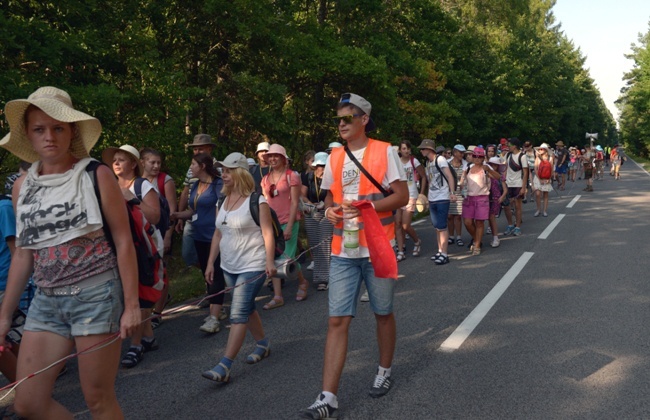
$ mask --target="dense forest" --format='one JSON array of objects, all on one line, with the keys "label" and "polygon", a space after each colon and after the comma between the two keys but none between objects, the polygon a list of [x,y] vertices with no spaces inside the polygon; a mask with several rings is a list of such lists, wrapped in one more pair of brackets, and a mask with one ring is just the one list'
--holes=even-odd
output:
[{"label": "dense forest", "polygon": [[634,61],[633,69],[625,75],[624,79],[627,83],[621,94],[617,103],[621,112],[620,117],[620,135],[631,153],[649,158],[648,143],[650,139],[650,27],[648,33],[639,36],[638,44],[633,44],[631,54],[626,56]]},{"label": "dense forest", "polygon": [[[584,56],[564,34],[552,15],[554,0],[101,0],[0,0],[0,102],[26,97],[39,86],[50,85],[68,90],[78,108],[99,118],[105,128],[95,153],[108,146],[123,144],[157,147],[166,153],[169,170],[178,177],[188,168],[188,153],[183,146],[198,132],[210,133],[219,145],[218,158],[234,150],[251,156],[260,140],[282,143],[296,159],[307,149],[322,150],[338,136],[331,118],[339,95],[350,90],[369,99],[378,128],[373,137],[395,142],[406,138],[417,144],[423,137],[434,138],[444,144],[486,144],[511,135],[536,143],[560,141],[582,145],[586,132],[599,132],[602,145],[617,142],[616,126],[584,64]],[[4,169],[16,162],[0,151]],[[650,85],[645,78],[643,95],[650,95]],[[9,130],[2,117],[0,132]],[[633,103],[632,87],[625,102]],[[634,130],[649,130],[636,123]]]}]

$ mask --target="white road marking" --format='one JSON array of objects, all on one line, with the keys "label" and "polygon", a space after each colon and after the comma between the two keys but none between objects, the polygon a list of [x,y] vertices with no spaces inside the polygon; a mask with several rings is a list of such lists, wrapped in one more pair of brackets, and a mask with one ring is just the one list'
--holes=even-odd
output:
[{"label": "white road marking", "polygon": [[535,254],[531,252],[524,252],[514,265],[508,271],[494,287],[468,316],[442,344],[438,350],[445,352],[453,352],[459,348],[469,336],[514,280],[532,257]]},{"label": "white road marking", "polygon": [[550,235],[553,230],[560,222],[565,216],[565,214],[559,214],[547,227],[538,238],[539,239],[547,239]]},{"label": "white road marking", "polygon": [[572,201],[565,207],[568,208],[572,208],[575,204],[581,197],[581,195],[576,195]]}]

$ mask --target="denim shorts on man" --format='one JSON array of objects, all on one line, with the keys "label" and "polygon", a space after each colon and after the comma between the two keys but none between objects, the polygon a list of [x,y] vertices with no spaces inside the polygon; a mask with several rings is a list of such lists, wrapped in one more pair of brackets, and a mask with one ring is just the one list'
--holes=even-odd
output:
[{"label": "denim shorts on man", "polygon": [[450,200],[445,200],[443,201],[429,202],[430,218],[435,229],[439,231],[443,231],[447,229],[447,222],[450,205]]},{"label": "denim shorts on man", "polygon": [[393,311],[393,300],[395,279],[376,278],[369,258],[345,258],[332,256],[330,266],[329,297],[329,316],[356,316],[356,310],[362,282],[365,282],[369,297],[371,310],[376,314],[381,315],[390,315]]},{"label": "denim shorts on man", "polygon": [[264,271],[257,271],[233,274],[223,270],[226,285],[231,288],[235,287],[232,291],[232,300],[230,314],[230,320],[231,324],[244,324],[249,322],[249,316],[256,310],[255,299],[265,280],[266,276]]},{"label": "denim shorts on man", "polygon": [[117,275],[114,279],[84,288],[77,295],[57,296],[48,296],[38,288],[29,310],[25,326],[25,331],[41,332],[43,331],[55,333],[68,339],[79,336],[83,336],[114,333],[120,330],[120,319],[124,309],[123,293],[121,281]]}]

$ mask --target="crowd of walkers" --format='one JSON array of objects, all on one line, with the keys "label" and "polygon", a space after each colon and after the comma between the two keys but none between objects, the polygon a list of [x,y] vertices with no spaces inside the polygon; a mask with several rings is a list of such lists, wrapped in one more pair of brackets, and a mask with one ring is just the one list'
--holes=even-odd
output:
[{"label": "crowd of walkers", "polygon": [[[342,143],[332,142],[326,150],[304,152],[301,171],[281,144],[258,143],[254,159],[235,151],[219,161],[213,154],[216,145],[209,134],[197,134],[187,147],[194,152],[178,198],[174,178],[162,171],[163,155],[152,147],[139,150],[128,143],[101,151],[102,165],[95,167],[90,152],[102,132],[99,120],[75,109],[67,92],[46,86],[24,99],[8,102],[5,111],[11,132],[0,141],[0,145],[25,162],[25,174],[15,178],[6,202],[0,201],[0,229],[5,240],[0,246],[1,285],[0,335],[7,336],[16,325],[16,309],[31,280],[37,288],[27,314],[22,339],[1,346],[0,369],[9,380],[25,377],[68,355],[74,346],[79,350],[102,344],[98,349],[78,358],[82,392],[93,417],[122,418],[114,387],[118,366],[133,368],[160,345],[154,335],[169,299],[167,275],[155,299],[143,297],[128,210],[121,202],[136,204],[159,238],[163,254],[171,254],[174,231],[182,236],[182,258],[188,266],[198,266],[204,277],[209,308],[199,330],[211,335],[221,331],[221,322],[229,318],[230,331],[223,355],[216,365],[201,374],[208,380],[226,383],[249,330],[256,343],[244,362],[254,365],[270,355],[271,349],[255,299],[266,283],[273,295],[262,307],[268,311],[284,306],[283,286],[287,277],[279,267],[291,260],[298,284],[296,302],[306,301],[311,287],[302,270],[311,270],[314,290],[329,292],[329,319],[324,358],[322,390],[314,403],[299,414],[307,418],[337,417],[338,387],[345,363],[349,328],[359,301],[368,301],[376,319],[379,363],[369,394],[377,399],[392,388],[391,369],[396,337],[393,301],[397,264],[421,255],[423,242],[436,243],[431,259],[436,266],[450,263],[450,247],[467,248],[473,257],[481,254],[486,232],[494,249],[500,245],[498,217],[504,212],[507,223],[503,235],[521,236],[526,202],[536,203],[530,215],[548,217],[549,193],[566,190],[567,184],[585,179],[585,191],[593,191],[593,180],[602,179],[606,167],[617,180],[626,157],[622,147],[604,148],[591,144],[567,149],[562,141],[536,146],[512,137],[496,144],[446,147],[426,138],[415,148],[408,140],[394,145],[367,137],[375,128],[369,101],[351,92],[341,95],[334,118]],[[22,417],[67,417],[70,413],[50,397],[63,363],[19,385],[13,406]],[[421,237],[411,225],[415,214],[428,210],[436,239]],[[311,257],[311,264],[304,268],[295,260],[303,246]],[[123,356],[119,339],[107,341],[114,335],[131,341]],[[225,309],[225,286],[232,288],[229,314]],[[306,232],[306,246],[300,242],[301,224]]]}]

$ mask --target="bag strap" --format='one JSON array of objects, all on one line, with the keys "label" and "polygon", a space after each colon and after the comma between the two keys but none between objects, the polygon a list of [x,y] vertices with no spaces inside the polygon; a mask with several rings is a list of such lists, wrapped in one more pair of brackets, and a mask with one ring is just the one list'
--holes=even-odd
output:
[{"label": "bag strap", "polygon": [[144,181],[144,178],[140,177],[139,177],[134,180],[134,189],[136,197],[137,197],[141,202],[143,198],[142,195],[142,185]]},{"label": "bag strap", "polygon": [[157,182],[159,191],[159,195],[164,198],[166,198],[165,189],[164,191],[165,186],[165,182],[166,174],[162,172],[158,172],[160,173],[157,176]]},{"label": "bag strap", "polygon": [[391,194],[378,182],[375,179],[360,163],[352,153],[346,145],[344,149],[351,161],[355,163],[355,164],[367,178],[367,179],[371,181],[376,188],[383,194],[385,198]]}]

